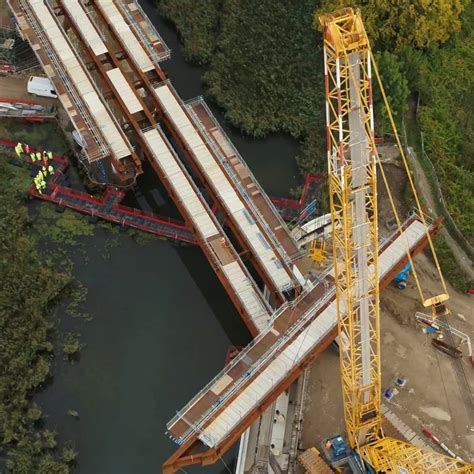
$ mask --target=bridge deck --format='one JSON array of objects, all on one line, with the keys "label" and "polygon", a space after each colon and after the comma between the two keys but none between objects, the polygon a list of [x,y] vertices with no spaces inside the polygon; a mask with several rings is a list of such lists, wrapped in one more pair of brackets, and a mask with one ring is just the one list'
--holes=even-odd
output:
[{"label": "bridge deck", "polygon": [[[139,42],[140,50],[144,49],[145,53],[154,65],[159,67],[159,62],[166,60],[170,57],[170,51],[153,25],[136,0],[115,0],[115,2],[105,1],[97,2],[104,13],[106,10],[111,16],[113,22],[117,21],[116,30],[125,42],[129,40],[133,42],[129,44],[128,52],[132,54],[137,46],[135,41],[131,36],[129,32],[134,33]],[[149,66],[144,54],[141,52],[137,52],[142,61]],[[123,16],[126,22],[121,21]]]},{"label": "bridge deck", "polygon": [[97,127],[101,130],[101,134],[115,157],[121,159],[131,156],[132,152],[131,146],[110,112],[107,110],[85,68],[70,45],[66,35],[59,26],[56,18],[43,0],[30,0],[29,5],[37,21],[64,68],[69,79],[84,102]]},{"label": "bridge deck", "polygon": [[268,322],[270,315],[269,309],[262,296],[257,286],[230,243],[214,215],[192,180],[172,149],[168,141],[159,130],[153,129],[144,133],[145,140],[160,171],[174,191],[175,198],[180,204],[186,215],[184,216],[187,222],[192,222],[199,242],[206,247],[207,253],[212,259],[211,263],[218,272],[222,272],[254,325],[258,328],[264,327]]},{"label": "bridge deck", "polygon": [[186,107],[199,126],[206,138],[212,145],[225,169],[239,188],[244,189],[250,202],[262,217],[285,251],[291,259],[296,259],[301,255],[298,247],[291,235],[279,212],[260,185],[240,154],[213,115],[203,98],[201,97],[186,103]]},{"label": "bridge deck", "polygon": [[216,156],[210,150],[198,132],[197,127],[191,120],[182,102],[176,95],[168,83],[164,83],[156,86],[154,90],[162,108],[188,148],[202,174],[206,177],[207,181],[212,187],[214,193],[226,210],[228,215],[239,229],[239,233],[245,237],[247,244],[252,251],[255,258],[259,260],[276,289],[281,292],[290,289],[295,283],[292,277],[292,272],[288,270],[287,264],[289,260],[288,256],[279,243],[277,249],[274,248],[267,223],[263,229],[259,226],[248,201],[238,193],[222,169]]},{"label": "bridge deck", "polygon": [[129,55],[140,69],[141,71],[146,72],[155,69],[155,66],[146,49],[142,46],[131,28],[126,22],[122,13],[114,2],[109,0],[96,0],[97,5],[105,16],[109,19],[112,28],[120,39],[122,44]]},{"label": "bridge deck", "polygon": [[[169,435],[179,444],[183,444],[193,436],[197,436],[203,443],[210,447],[215,447],[228,437],[236,426],[269,395],[269,394],[310,352],[314,350],[337,325],[335,294],[331,276],[328,276],[311,290],[292,307],[287,308],[275,315],[275,324],[257,337],[251,345],[241,353],[184,408],[167,425]],[[413,249],[425,235],[424,226],[417,220],[412,220],[406,227],[404,234],[396,236],[381,247],[379,261],[379,280],[383,278],[406,254],[406,247]],[[281,326],[291,328],[280,338]]]}]

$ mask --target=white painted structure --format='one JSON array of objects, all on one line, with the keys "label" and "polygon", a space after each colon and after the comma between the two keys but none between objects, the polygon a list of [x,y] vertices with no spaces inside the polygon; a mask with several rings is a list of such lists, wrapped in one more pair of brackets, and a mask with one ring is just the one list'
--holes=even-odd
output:
[{"label": "white painted structure", "polygon": [[[247,415],[261,403],[277,384],[281,382],[300,361],[317,346],[337,325],[337,317],[335,295],[335,290],[331,289],[325,296],[306,311],[297,324],[305,328],[301,332],[293,331],[293,326],[288,332],[293,332],[296,336],[289,336],[285,340],[279,339],[271,349],[259,360],[254,362],[254,366],[246,374],[230,383],[228,375],[223,374],[222,382],[225,387],[220,393],[220,401],[218,406],[213,406],[183,437],[188,438],[192,432],[197,432],[200,440],[209,447],[218,446]],[[425,235],[425,229],[421,221],[415,220],[410,223],[402,235],[397,236],[379,255],[379,281],[406,255],[407,249],[413,249]],[[239,393],[222,411],[218,411],[234,393]],[[315,318],[315,313],[328,301],[331,302]],[[252,373],[252,380],[242,391],[241,387],[248,381],[249,373]],[[256,368],[264,365],[265,357],[268,364],[260,372]],[[219,376],[213,380],[214,386],[221,383]],[[368,268],[369,274],[374,271],[371,264]],[[196,397],[188,406],[192,406],[197,401]],[[205,388],[198,396],[203,396],[206,392]],[[289,340],[291,341],[285,348],[284,345]],[[238,357],[246,357],[244,352]],[[212,416],[213,421],[206,425]],[[168,429],[173,427],[170,421]],[[271,327],[265,331],[272,331]]]},{"label": "white painted structure", "polygon": [[221,201],[251,248],[255,257],[260,261],[268,276],[280,291],[285,291],[293,286],[293,280],[281,263],[282,256],[277,254],[247,209],[245,204],[234,188],[214,157],[209,150],[185,111],[184,105],[175,97],[168,84],[164,83],[154,88],[156,95],[163,109],[176,128],[195,159],[202,173],[206,176],[214,191]]},{"label": "white painted structure", "polygon": [[[211,210],[162,133],[156,129],[152,129],[142,134],[153,154],[154,159],[162,174],[172,187],[174,192],[186,211],[188,220],[193,222],[198,235],[207,245],[211,252],[214,252],[209,242],[224,235]],[[221,266],[222,271],[231,285],[251,319],[259,330],[266,328],[270,319],[269,311],[256,284],[239,258],[236,256],[232,261]]]},{"label": "white painted structure", "polygon": [[55,18],[50,10],[43,0],[30,0],[29,5],[35,15],[37,21],[60,60],[73,84],[87,106],[90,113],[114,155],[119,159],[124,158],[131,155],[131,147],[112,116],[106,108],[95,88],[89,76],[70,45],[64,33],[60,28]]}]

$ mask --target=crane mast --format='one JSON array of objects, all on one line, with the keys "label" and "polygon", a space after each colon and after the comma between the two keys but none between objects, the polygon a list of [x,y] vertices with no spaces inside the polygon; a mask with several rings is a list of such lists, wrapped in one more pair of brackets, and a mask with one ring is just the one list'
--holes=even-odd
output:
[{"label": "crane mast", "polygon": [[[346,428],[349,444],[376,472],[397,473],[474,473],[474,466],[458,458],[454,459],[383,435],[381,427],[381,373],[379,307],[378,229],[377,216],[377,166],[378,158],[374,140],[374,120],[371,83],[372,66],[379,80],[376,64],[370,64],[373,58],[360,13],[349,7],[319,17],[324,29],[324,59],[326,106],[327,148],[334,265],[340,351],[340,367]],[[447,313],[444,303],[448,298],[447,293],[426,299],[419,287],[424,306],[432,306],[434,315]],[[444,290],[446,286],[438,267]],[[421,213],[421,221],[426,226],[425,219]]]},{"label": "crane mast", "polygon": [[371,86],[371,61],[369,43],[360,15],[353,13],[352,9],[343,9],[332,15],[325,15],[321,19],[324,29],[324,58],[326,101],[327,149],[331,214],[332,218],[333,250],[337,298],[339,337],[341,350],[340,365],[346,428],[350,445],[359,447],[376,440],[381,436],[380,389],[379,305],[376,152],[373,139],[374,127]]}]

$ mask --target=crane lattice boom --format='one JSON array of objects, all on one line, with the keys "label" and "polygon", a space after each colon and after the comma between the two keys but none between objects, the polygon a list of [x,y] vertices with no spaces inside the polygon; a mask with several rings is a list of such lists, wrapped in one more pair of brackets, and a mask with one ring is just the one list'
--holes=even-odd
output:
[{"label": "crane lattice boom", "polygon": [[327,127],[327,147],[333,240],[333,247],[341,348],[340,366],[342,379],[344,408],[347,432],[350,444],[355,447],[379,439],[381,430],[380,401],[379,297],[378,274],[378,240],[376,186],[376,160],[373,138],[373,116],[371,90],[371,60],[368,40],[360,16],[354,15],[351,9],[345,9],[333,15],[323,17],[326,97]]},{"label": "crane lattice boom", "polygon": [[[327,130],[327,150],[333,243],[334,269],[336,288],[340,350],[340,367],[346,428],[350,446],[378,472],[411,473],[474,473],[474,466],[459,459],[453,459],[392,438],[384,438],[381,427],[381,374],[379,312],[377,194],[377,182],[376,173],[378,158],[374,140],[374,120],[371,81],[373,56],[359,11],[347,8],[320,17],[324,30],[324,53]],[[423,305],[434,307],[434,312],[445,313],[444,303],[448,298],[447,293],[427,300],[422,298]],[[378,78],[377,66],[373,63],[374,70]]]}]

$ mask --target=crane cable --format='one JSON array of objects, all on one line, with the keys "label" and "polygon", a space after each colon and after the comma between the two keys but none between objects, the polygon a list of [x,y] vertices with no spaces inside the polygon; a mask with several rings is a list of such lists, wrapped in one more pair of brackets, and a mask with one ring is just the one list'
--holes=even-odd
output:
[{"label": "crane cable", "polygon": [[[416,271],[410,251],[410,247],[407,235],[403,230],[402,226],[387,178],[385,172],[382,162],[381,162],[375,142],[374,135],[371,128],[366,129],[366,134],[369,140],[373,155],[376,162],[379,166],[384,184],[388,195],[389,200],[397,225],[398,230],[403,239],[406,253],[408,260],[413,270],[414,277],[421,301],[425,301],[422,288]],[[371,62],[374,64],[374,68],[382,90],[383,89],[370,46],[368,43],[368,53],[370,53]],[[363,104],[368,108],[367,100],[364,100],[360,88],[356,88],[356,94],[360,103]],[[348,68],[350,79],[355,83],[359,82],[356,79],[352,68]],[[349,57],[346,51],[344,51],[344,58],[349,65]],[[384,93],[386,107],[390,110],[390,109]],[[392,120],[392,127],[396,133],[395,123]],[[421,209],[419,214],[423,214]],[[427,232],[426,222],[425,224],[425,228]],[[400,149],[401,153],[404,150]]]},{"label": "crane cable", "polygon": [[[407,159],[403,147],[401,143],[390,106],[385,92],[374,56],[371,48],[369,44],[368,48],[378,84],[380,89],[390,122],[400,153],[416,203],[420,216],[422,222],[425,228],[425,231],[433,257],[435,265],[439,275],[442,286],[447,295],[448,292],[431,236],[429,232],[425,217],[421,207],[420,201],[413,180]],[[393,200],[378,152],[376,152],[376,157],[381,169],[384,182],[387,189],[391,205],[394,212],[398,228],[401,231],[400,221]],[[409,252],[408,256],[422,301],[424,301],[423,294],[416,270]],[[374,141],[373,136],[370,140]],[[375,150],[375,143],[373,144]]]},{"label": "crane cable", "polygon": [[[448,294],[445,281],[443,276],[425,218],[412,178],[411,173],[396,127],[391,110],[380,76],[370,44],[368,44],[368,50],[378,83],[380,88],[391,125],[404,165],[417,206],[419,213],[430,247],[441,282],[446,295]],[[389,200],[400,234],[404,236],[404,240],[407,258],[413,270],[413,274],[422,304],[426,301],[410,251],[410,247],[407,236],[403,229],[397,210],[384,168],[379,156],[377,148],[375,144],[374,136],[369,129],[367,133],[376,161],[379,166],[384,184],[388,194]],[[363,98],[360,89],[356,88],[360,103],[366,103]],[[349,74],[353,82],[357,82],[351,68],[349,68]],[[349,62],[348,52],[344,52],[344,59]]]}]

